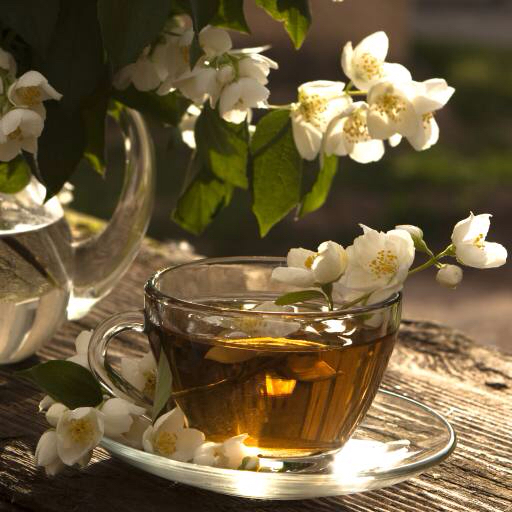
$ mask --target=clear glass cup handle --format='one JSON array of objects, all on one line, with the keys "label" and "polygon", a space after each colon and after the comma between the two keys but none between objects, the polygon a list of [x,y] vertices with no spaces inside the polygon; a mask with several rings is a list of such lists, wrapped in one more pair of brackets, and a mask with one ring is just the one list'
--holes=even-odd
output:
[{"label": "clear glass cup handle", "polygon": [[89,344],[88,357],[90,369],[101,385],[107,392],[117,397],[125,399],[147,408],[153,404],[138,390],[133,386],[112,367],[109,362],[107,356],[109,343],[118,335],[126,331],[134,331],[140,333],[145,333],[144,322],[144,315],[142,310],[137,310],[116,314],[106,319],[99,324],[93,333]]}]

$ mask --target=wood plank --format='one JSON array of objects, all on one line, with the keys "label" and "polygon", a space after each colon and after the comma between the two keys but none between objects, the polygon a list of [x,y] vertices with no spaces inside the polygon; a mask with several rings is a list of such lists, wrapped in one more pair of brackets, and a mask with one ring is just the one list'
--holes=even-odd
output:
[{"label": "wood plank", "polygon": [[[449,459],[415,479],[386,489],[350,496],[291,502],[254,501],[224,496],[169,482],[144,473],[112,459],[102,448],[95,450],[92,464],[85,471],[70,469],[50,480],[34,466],[33,452],[39,436],[46,428],[44,417],[36,412],[41,394],[31,385],[16,378],[12,371],[34,364],[37,359],[9,367],[0,368],[0,512],[36,511],[53,512],[62,510],[108,512],[113,510],[138,511],[168,510],[221,511],[350,511],[366,512],[383,511],[482,511],[497,512],[512,510],[512,444],[510,421],[512,417],[512,357],[477,345],[460,333],[432,323],[404,321],[397,346],[384,380],[386,388],[420,400],[446,416],[453,424],[459,437],[458,447]],[[142,307],[142,283],[158,268],[176,261],[158,247],[152,249],[146,244],[129,273],[119,284],[113,293],[103,301],[84,319],[64,325],[51,343],[39,353],[40,360],[67,357],[73,352],[72,339],[84,328],[93,328],[100,319],[120,311]],[[127,349],[130,353],[140,350],[145,341],[133,341]]]}]

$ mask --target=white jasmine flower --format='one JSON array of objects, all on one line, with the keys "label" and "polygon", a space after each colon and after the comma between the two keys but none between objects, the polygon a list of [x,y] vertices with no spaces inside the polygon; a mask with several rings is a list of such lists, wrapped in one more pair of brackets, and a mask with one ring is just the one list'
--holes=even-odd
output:
[{"label": "white jasmine flower", "polygon": [[174,85],[183,95],[195,103],[200,104],[204,102],[206,96],[215,92],[217,87],[216,78],[217,73],[214,68],[205,66],[204,59],[200,59],[193,69],[194,70],[187,71],[175,80]]},{"label": "white jasmine flower", "polygon": [[28,107],[37,111],[40,115],[45,116],[45,110],[41,102],[52,99],[60,100],[63,96],[58,92],[49,84],[47,79],[40,73],[32,70],[25,73],[14,82],[8,89],[8,98],[11,103],[16,106]]},{"label": "white jasmine flower", "polygon": [[190,69],[189,55],[194,33],[192,29],[186,29],[183,27],[172,28],[173,35],[165,35],[165,41],[157,45],[154,50],[154,60],[158,65],[162,66],[162,74],[166,76],[157,90],[158,95],[165,95],[175,89],[175,80],[185,73]]},{"label": "white jasmine flower", "polygon": [[365,37],[354,49],[351,42],[347,42],[342,52],[341,63],[344,72],[359,90],[367,90],[378,81],[384,78],[392,78],[396,80],[411,80],[410,72],[403,66],[399,64],[386,63],[385,60],[388,52],[389,42],[387,35],[382,30]]},{"label": "white jasmine flower", "polygon": [[302,84],[298,90],[298,103],[294,104],[291,113],[293,136],[296,147],[302,158],[309,160],[314,160],[320,151],[324,135],[331,120],[344,111],[352,103],[352,99],[344,93],[345,83],[319,80]]},{"label": "white jasmine flower", "polygon": [[258,459],[255,453],[255,450],[245,446],[244,442],[248,435],[244,434],[232,437],[221,443],[206,442],[197,448],[194,454],[193,461],[196,464],[233,469],[238,469],[244,463],[244,469],[256,469],[259,464]]},{"label": "white jasmine flower", "polygon": [[121,90],[125,89],[132,83],[137,90],[146,92],[157,89],[167,76],[167,69],[165,63],[161,61],[162,55],[159,51],[156,55],[157,60],[155,60],[155,55],[151,53],[151,47],[147,46],[139,57],[136,62],[129,64],[120,70],[114,78],[113,83],[116,88]]},{"label": "white jasmine flower", "polygon": [[278,267],[273,270],[272,274],[272,278],[278,281],[293,285],[300,287],[308,287],[318,284],[326,284],[338,280],[347,267],[347,253],[341,245],[331,241],[327,241],[319,245],[317,253],[300,247],[289,250],[287,257],[287,267]]},{"label": "white jasmine flower", "polygon": [[197,105],[191,104],[187,109],[182,118],[179,124],[180,131],[183,142],[192,149],[196,149],[195,133],[194,132],[196,122],[198,118],[202,111]]},{"label": "white jasmine flower", "polygon": [[450,288],[456,288],[458,284],[462,281],[463,275],[463,271],[458,265],[444,264],[438,271],[436,275],[436,281],[443,286]]},{"label": "white jasmine flower", "polygon": [[44,412],[48,410],[52,405],[56,403],[56,402],[51,396],[47,395],[45,395],[39,404],[39,412]]},{"label": "white jasmine flower", "polygon": [[414,240],[415,239],[422,240],[424,236],[422,229],[416,226],[412,225],[398,225],[394,227],[396,228],[394,229],[401,229],[408,232]]},{"label": "white jasmine flower", "polygon": [[438,141],[439,137],[439,128],[434,116],[434,112],[445,106],[455,91],[453,87],[448,86],[445,80],[441,79],[432,79],[422,82],[414,82],[415,90],[413,104],[419,118],[417,130],[411,135],[406,137],[415,150],[419,151],[428,149]]},{"label": "white jasmine flower", "polygon": [[411,236],[407,231],[394,229],[386,233],[377,231],[361,224],[364,234],[356,238],[351,246],[347,247],[348,265],[344,275],[340,278],[340,285],[346,289],[368,293],[384,289],[388,290],[388,296],[400,289],[408,274],[409,269],[413,262],[415,253],[414,243]]},{"label": "white jasmine flower", "polygon": [[122,376],[126,380],[139,391],[152,398],[154,396],[156,381],[156,372],[157,368],[155,359],[152,352],[148,352],[141,358],[136,359],[127,357],[121,358],[121,363],[120,372]]},{"label": "white jasmine flower", "polygon": [[58,199],[62,206],[66,206],[73,202],[74,198],[74,185],[69,182],[65,182],[61,190],[57,195]]},{"label": "white jasmine flower", "polygon": [[232,47],[232,41],[228,32],[221,28],[210,26],[206,26],[199,32],[199,43],[205,54],[208,58],[216,57],[220,56],[229,51]]},{"label": "white jasmine flower", "polygon": [[490,227],[490,214],[485,214],[475,215],[471,212],[469,217],[457,223],[454,228],[452,235],[452,242],[455,248],[456,257],[459,262],[467,266],[483,269],[502,266],[506,262],[507,256],[507,251],[504,246],[498,243],[487,242],[486,237]]},{"label": "white jasmine flower", "polygon": [[53,403],[48,409],[45,416],[47,421],[51,426],[56,427],[63,413],[69,410],[64,404],[60,403]]},{"label": "white jasmine flower", "polygon": [[154,425],[147,428],[143,435],[143,446],[145,451],[183,462],[190,461],[193,457],[196,450],[205,440],[204,434],[198,430],[185,427],[185,417],[183,413],[179,408],[176,408],[158,418]]},{"label": "white jasmine flower", "polygon": [[[423,115],[417,113],[413,103],[415,88],[413,82],[395,82],[383,80],[371,87],[368,93],[367,99],[369,106],[367,121],[370,137],[383,140],[388,139],[397,133],[403,136],[414,136],[417,131]],[[392,141],[396,144],[396,138]]]},{"label": "white jasmine flower", "polygon": [[92,331],[81,331],[75,340],[76,355],[66,359],[70,361],[80,365],[89,370],[88,353],[88,349],[90,340],[92,335]]},{"label": "white jasmine flower", "polygon": [[251,111],[251,108],[265,108],[267,105],[267,100],[270,93],[268,89],[253,78],[242,77],[236,81],[226,86],[220,94],[219,101],[219,112],[222,118],[227,121],[238,124],[244,121]]},{"label": "white jasmine flower", "polygon": [[367,122],[368,106],[366,102],[356,102],[351,105],[341,115],[334,118],[330,123],[325,134],[324,145],[324,154],[329,155],[334,154],[338,156],[343,156],[348,155],[354,160],[360,163],[367,163],[380,160],[384,154],[384,143],[380,140],[372,139],[369,133]]},{"label": "white jasmine flower", "polygon": [[49,476],[53,476],[60,472],[65,467],[59,456],[57,450],[57,435],[55,430],[48,430],[40,438],[35,451],[35,458],[36,466],[44,467],[47,475]]},{"label": "white jasmine flower", "polygon": [[104,434],[109,437],[115,439],[123,438],[123,435],[128,433],[132,427],[136,418],[142,415],[146,412],[144,408],[138,406],[126,400],[115,397],[107,400],[101,405],[100,409],[104,416]]},{"label": "white jasmine flower", "polygon": [[84,465],[89,461],[92,451],[99,443],[103,435],[104,429],[104,417],[103,413],[92,407],[81,407],[74,410],[69,410],[63,413],[59,421],[56,429],[57,439],[57,451],[60,458],[66,465],[70,466],[76,463]]},{"label": "white jasmine flower", "polygon": [[42,117],[35,111],[23,108],[16,108],[6,113],[0,120],[0,161],[9,161],[16,157],[22,150],[32,153],[37,153],[37,139],[42,133],[44,122]]},{"label": "white jasmine flower", "polygon": [[238,63],[238,70],[239,76],[244,77],[252,78],[258,81],[260,84],[265,85],[268,83],[268,76],[270,72],[270,69],[278,69],[278,63],[263,55],[256,53],[250,54],[242,58]]}]

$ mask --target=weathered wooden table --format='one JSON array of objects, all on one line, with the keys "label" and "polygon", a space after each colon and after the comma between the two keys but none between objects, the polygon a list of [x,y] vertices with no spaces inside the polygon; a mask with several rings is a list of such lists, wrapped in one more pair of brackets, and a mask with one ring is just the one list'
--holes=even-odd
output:
[{"label": "weathered wooden table", "polygon": [[[457,430],[458,446],[449,459],[418,477],[395,486],[362,494],[333,498],[284,502],[248,500],[224,496],[170,482],[147,474],[113,459],[102,449],[95,450],[91,465],[83,471],[69,469],[57,477],[49,480],[41,469],[35,469],[33,454],[38,437],[47,427],[43,416],[36,411],[42,393],[13,375],[14,370],[36,363],[36,358],[15,367],[0,367],[0,511],[138,511],[237,511],[243,510],[262,511],[465,511],[512,511],[512,357],[480,346],[459,333],[435,324],[404,321],[399,341],[384,380],[384,387],[420,400],[446,416]],[[146,244],[128,274],[111,294],[81,321],[66,324],[54,339],[39,355],[40,360],[69,357],[74,349],[72,341],[82,329],[91,329],[102,319],[115,312],[142,307],[142,284],[155,269],[169,264],[171,260]]]}]

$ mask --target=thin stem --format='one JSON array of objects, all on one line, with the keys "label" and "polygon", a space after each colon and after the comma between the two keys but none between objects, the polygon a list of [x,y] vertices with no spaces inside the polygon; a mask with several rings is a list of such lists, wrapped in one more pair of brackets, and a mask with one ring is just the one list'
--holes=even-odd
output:
[{"label": "thin stem", "polygon": [[355,91],[347,90],[349,91],[345,91],[345,93],[351,96],[363,95],[367,95],[368,93],[368,91],[363,91],[353,90]]},{"label": "thin stem", "polygon": [[453,245],[449,245],[446,249],[430,259],[421,265],[409,271],[408,274],[409,276],[420,271],[421,271],[434,265],[439,266],[439,260],[446,256],[451,254],[453,251]]},{"label": "thin stem", "polygon": [[291,110],[292,106],[291,104],[277,105],[270,104],[266,106],[270,109],[280,109]]}]

